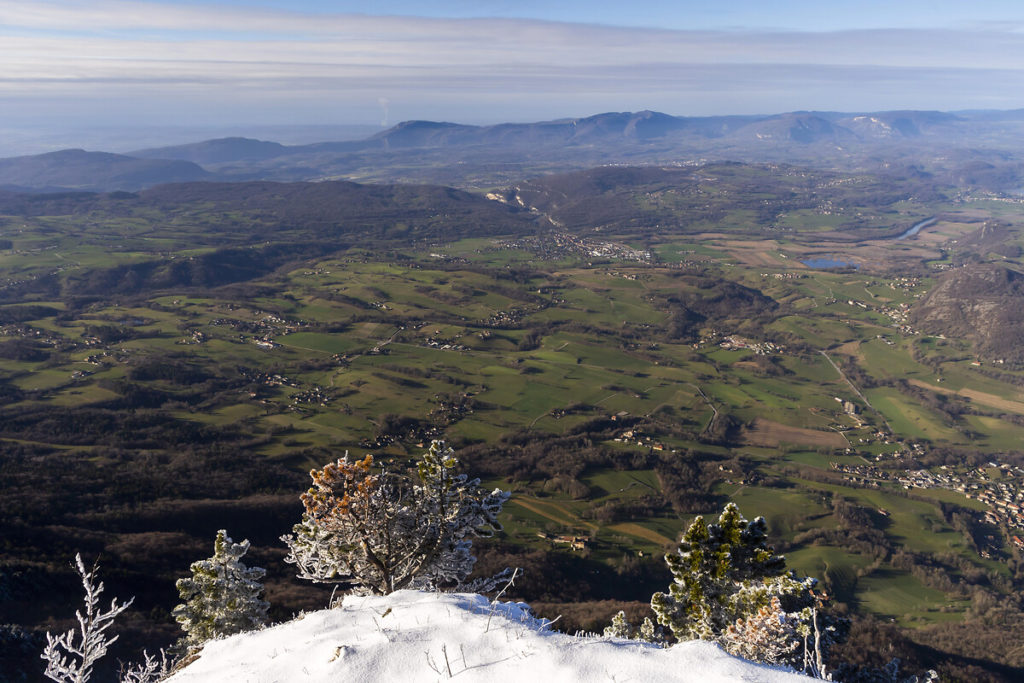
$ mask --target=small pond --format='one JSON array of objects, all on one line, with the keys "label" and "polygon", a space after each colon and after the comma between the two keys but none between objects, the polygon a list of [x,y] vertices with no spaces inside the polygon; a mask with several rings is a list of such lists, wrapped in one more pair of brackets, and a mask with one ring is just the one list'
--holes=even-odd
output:
[{"label": "small pond", "polygon": [[811,268],[818,269],[847,268],[852,268],[857,269],[858,265],[854,263],[837,259],[833,257],[818,257],[816,258],[811,258],[801,261],[801,263]]}]

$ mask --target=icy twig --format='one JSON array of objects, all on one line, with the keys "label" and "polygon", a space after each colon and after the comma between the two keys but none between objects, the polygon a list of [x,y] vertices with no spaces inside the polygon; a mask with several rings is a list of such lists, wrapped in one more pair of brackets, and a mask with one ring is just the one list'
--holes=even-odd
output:
[{"label": "icy twig", "polygon": [[95,662],[106,654],[109,646],[117,640],[118,636],[110,637],[104,633],[112,624],[113,620],[133,603],[134,598],[119,606],[116,599],[112,600],[110,610],[101,613],[98,606],[99,596],[104,590],[104,583],[96,584],[95,579],[98,566],[94,566],[90,572],[86,570],[80,554],[75,554],[76,570],[81,577],[85,595],[85,613],[76,611],[80,631],[79,642],[75,643],[75,632],[73,628],[63,634],[55,636],[47,632],[48,643],[41,656],[47,663],[44,675],[59,683],[85,683],[89,680]]},{"label": "icy twig", "polygon": [[131,664],[126,669],[122,668],[120,683],[158,683],[170,674],[176,663],[173,659],[169,660],[165,651],[161,648],[159,660],[144,650],[143,655],[144,659],[142,663]]},{"label": "icy twig", "polygon": [[489,631],[490,624],[498,601],[509,588],[513,586],[515,580],[521,573],[521,568],[517,568],[513,571],[512,575],[504,587],[499,592],[491,603],[491,609],[488,618],[485,633]]}]

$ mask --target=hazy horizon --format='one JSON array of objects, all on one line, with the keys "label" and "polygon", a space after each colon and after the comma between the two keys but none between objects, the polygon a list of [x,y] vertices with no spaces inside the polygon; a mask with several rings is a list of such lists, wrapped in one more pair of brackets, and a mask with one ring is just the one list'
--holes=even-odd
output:
[{"label": "hazy horizon", "polygon": [[412,118],[477,124],[541,120],[650,109],[681,116],[776,113],[799,110],[836,111],[1014,109],[1024,107],[1024,7],[1008,2],[979,2],[968,6],[912,0],[894,6],[873,0],[850,7],[824,7],[808,0],[792,0],[769,7],[751,0],[729,3],[652,1],[607,9],[572,0],[562,3],[447,0],[429,4],[395,1],[377,3],[371,15],[358,2],[321,0],[147,1],[0,0],[0,52],[7,68],[0,80],[0,153],[4,156],[95,145],[115,151],[203,139],[189,132],[258,137],[272,129],[303,143],[301,129],[381,128]]}]

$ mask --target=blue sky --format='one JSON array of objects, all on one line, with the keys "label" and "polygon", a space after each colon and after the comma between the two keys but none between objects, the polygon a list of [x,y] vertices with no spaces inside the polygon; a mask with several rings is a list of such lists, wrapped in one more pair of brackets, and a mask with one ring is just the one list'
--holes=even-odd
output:
[{"label": "blue sky", "polygon": [[570,0],[500,0],[478,1],[467,0],[433,1],[416,0],[379,2],[372,5],[346,0],[233,0],[215,3],[193,0],[186,4],[274,8],[315,14],[354,13],[445,18],[525,18],[563,22],[682,29],[784,29],[806,31],[882,28],[961,28],[993,22],[1024,22],[1024,4],[1014,0],[975,2],[937,2],[933,0],[859,0],[730,0],[717,2],[676,0],[649,0],[629,3]]},{"label": "blue sky", "polygon": [[230,129],[243,135],[249,127],[358,124],[379,126],[416,118],[478,123],[551,119],[610,111],[652,109],[678,115],[769,113],[795,110],[1004,109],[1024,107],[1024,3],[984,0],[972,3],[912,0],[841,2],[766,0],[583,2],[577,0],[381,1],[372,4],[345,0],[174,0],[0,0],[0,138],[29,140],[56,131],[135,128]]}]

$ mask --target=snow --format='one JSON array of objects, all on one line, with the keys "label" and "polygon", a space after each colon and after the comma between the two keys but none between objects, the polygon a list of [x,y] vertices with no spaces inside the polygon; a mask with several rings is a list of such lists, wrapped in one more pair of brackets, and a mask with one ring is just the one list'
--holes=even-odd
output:
[{"label": "snow", "polygon": [[571,636],[548,630],[545,621],[533,617],[523,603],[492,603],[481,595],[400,591],[388,596],[348,596],[340,608],[305,614],[288,623],[208,643],[196,661],[166,680],[171,683],[382,682],[434,682],[454,678],[462,682],[513,683],[540,681],[544,683],[652,681],[706,683],[807,681],[805,677],[731,657],[714,644],[701,641],[684,642],[667,649],[633,641],[592,636]]}]

